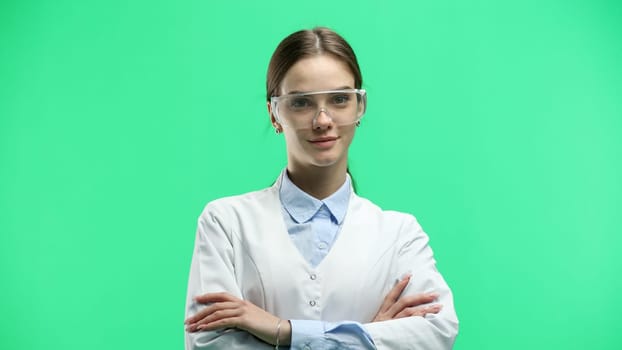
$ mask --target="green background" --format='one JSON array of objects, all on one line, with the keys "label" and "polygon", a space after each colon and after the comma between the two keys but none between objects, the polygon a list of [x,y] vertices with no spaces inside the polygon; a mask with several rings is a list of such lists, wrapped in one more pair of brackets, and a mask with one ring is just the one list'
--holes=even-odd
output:
[{"label": "green background", "polygon": [[359,56],[370,105],[352,147],[350,165],[361,194],[385,208],[414,213],[428,232],[441,270],[454,292],[461,326],[455,349],[619,349],[622,343],[621,302],[620,214],[622,210],[622,4],[618,1],[457,1],[121,1],[33,0],[1,2],[0,12],[0,349],[182,349],[185,292],[197,217],[208,200],[269,186],[285,165],[284,141],[271,130],[265,105],[265,74],[271,53],[282,38],[295,30],[321,25],[332,27],[348,39]]}]

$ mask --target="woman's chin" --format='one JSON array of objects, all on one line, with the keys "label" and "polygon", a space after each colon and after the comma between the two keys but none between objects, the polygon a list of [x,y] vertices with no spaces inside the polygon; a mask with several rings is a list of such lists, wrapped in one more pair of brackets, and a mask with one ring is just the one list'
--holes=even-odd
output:
[{"label": "woman's chin", "polygon": [[329,154],[318,157],[320,156],[313,157],[312,162],[313,165],[317,167],[329,167],[334,166],[339,163],[340,158],[334,155],[327,155]]}]

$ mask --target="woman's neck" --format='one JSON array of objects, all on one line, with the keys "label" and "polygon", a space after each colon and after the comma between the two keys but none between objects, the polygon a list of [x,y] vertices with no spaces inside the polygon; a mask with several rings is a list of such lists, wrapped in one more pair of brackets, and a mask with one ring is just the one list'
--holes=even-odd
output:
[{"label": "woman's neck", "polygon": [[290,163],[287,168],[288,175],[291,181],[302,190],[313,197],[321,200],[335,193],[343,184],[346,178],[347,166],[338,165],[323,167],[312,166],[304,167],[297,166]]}]

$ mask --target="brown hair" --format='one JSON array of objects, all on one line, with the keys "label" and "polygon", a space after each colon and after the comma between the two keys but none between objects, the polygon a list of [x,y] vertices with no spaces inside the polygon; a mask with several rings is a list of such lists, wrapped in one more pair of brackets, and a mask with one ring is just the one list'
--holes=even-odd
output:
[{"label": "brown hair", "polygon": [[269,102],[271,96],[276,96],[280,95],[280,85],[287,72],[295,63],[304,58],[316,55],[325,54],[331,55],[347,64],[353,74],[355,83],[354,87],[358,89],[362,87],[362,77],[355,53],[345,39],[332,30],[324,27],[316,27],[310,30],[301,30],[291,34],[281,41],[272,55],[268,68],[266,84],[267,94],[267,99]]}]

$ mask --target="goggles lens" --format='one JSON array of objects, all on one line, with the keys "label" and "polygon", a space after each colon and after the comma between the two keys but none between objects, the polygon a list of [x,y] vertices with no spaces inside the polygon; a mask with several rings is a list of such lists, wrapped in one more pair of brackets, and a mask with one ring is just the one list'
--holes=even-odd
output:
[{"label": "goggles lens", "polygon": [[290,94],[271,98],[271,103],[277,119],[280,123],[297,129],[312,128],[317,118],[321,112],[326,113],[336,125],[341,126],[350,125],[359,121],[362,117],[365,111],[366,105],[366,94],[364,90],[352,89],[345,90],[337,90]]}]

